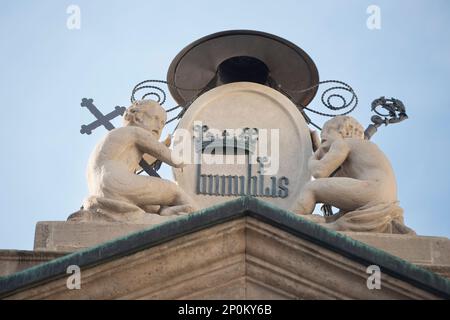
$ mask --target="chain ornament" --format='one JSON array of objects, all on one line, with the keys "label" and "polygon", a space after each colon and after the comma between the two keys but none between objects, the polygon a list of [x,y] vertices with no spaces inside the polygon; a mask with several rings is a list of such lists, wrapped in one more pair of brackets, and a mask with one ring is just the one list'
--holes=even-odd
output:
[{"label": "chain ornament", "polygon": [[[355,92],[351,86],[346,83],[342,81],[336,80],[326,80],[320,82],[317,84],[308,88],[299,90],[291,90],[293,91],[297,91],[301,93],[309,91],[314,89],[322,85],[331,84],[335,84],[322,92],[321,97],[321,102],[327,109],[338,112],[336,114],[321,112],[305,106],[299,106],[303,109],[312,112],[321,116],[329,117],[333,117],[341,115],[346,115],[354,111],[358,104],[358,98]],[[340,102],[340,104],[333,103],[332,99],[338,99]],[[351,98],[349,99],[343,94],[350,94]]]}]

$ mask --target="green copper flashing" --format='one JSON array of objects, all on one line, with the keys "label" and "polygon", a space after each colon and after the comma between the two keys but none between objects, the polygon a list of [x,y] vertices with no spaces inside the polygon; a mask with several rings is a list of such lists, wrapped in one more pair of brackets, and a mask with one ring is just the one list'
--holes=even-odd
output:
[{"label": "green copper flashing", "polygon": [[232,220],[248,216],[281,229],[293,235],[307,240],[345,256],[364,265],[378,265],[383,272],[446,299],[450,299],[450,281],[438,275],[392,255],[346,236],[323,227],[292,213],[252,197],[247,196],[221,204],[157,225],[148,228],[81,251],[73,253],[5,277],[0,277],[0,298],[5,297],[28,288],[59,278],[67,276],[66,272],[68,265],[77,265],[82,269],[104,263],[157,245],[185,235],[191,233]]}]

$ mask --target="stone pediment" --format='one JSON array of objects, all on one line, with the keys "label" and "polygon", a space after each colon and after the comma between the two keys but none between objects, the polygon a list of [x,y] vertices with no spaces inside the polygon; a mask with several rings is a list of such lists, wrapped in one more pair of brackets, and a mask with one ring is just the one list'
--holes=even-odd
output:
[{"label": "stone pediment", "polygon": [[[245,197],[179,218],[82,251],[76,252],[32,268],[0,279],[0,297],[6,299],[431,299],[450,298],[450,281],[429,271],[341,234],[331,231],[305,219],[254,198]],[[70,290],[66,288],[67,267],[75,264],[81,268],[81,290]],[[368,290],[367,279],[370,275],[366,271],[369,265],[377,265],[381,271],[381,289]]]}]

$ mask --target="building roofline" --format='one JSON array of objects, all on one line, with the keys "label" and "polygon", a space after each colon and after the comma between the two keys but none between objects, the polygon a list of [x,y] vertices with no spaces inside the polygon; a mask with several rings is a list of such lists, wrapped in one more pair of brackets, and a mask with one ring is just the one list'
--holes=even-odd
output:
[{"label": "building roofline", "polygon": [[309,221],[299,216],[270,204],[252,197],[246,196],[221,204],[157,225],[142,230],[84,250],[79,251],[13,274],[0,278],[0,298],[9,296],[15,293],[67,275],[66,270],[69,265],[76,265],[81,268],[92,267],[157,245],[200,230],[232,220],[248,216],[281,229],[291,234],[343,255],[364,265],[378,265],[383,272],[445,299],[450,299],[450,280],[383,251]]}]

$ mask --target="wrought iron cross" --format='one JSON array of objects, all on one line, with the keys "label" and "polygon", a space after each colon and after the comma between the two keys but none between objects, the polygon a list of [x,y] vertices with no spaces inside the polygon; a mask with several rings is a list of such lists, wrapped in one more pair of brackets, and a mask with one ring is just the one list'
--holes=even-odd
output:
[{"label": "wrought iron cross", "polygon": [[93,99],[82,98],[81,107],[85,107],[98,119],[90,124],[86,125],[82,125],[81,128],[80,133],[90,135],[92,131],[101,126],[104,126],[107,130],[111,130],[115,128],[110,121],[119,116],[122,116],[127,109],[124,107],[116,106],[114,111],[111,112],[106,115],[102,114],[93,103]]}]

